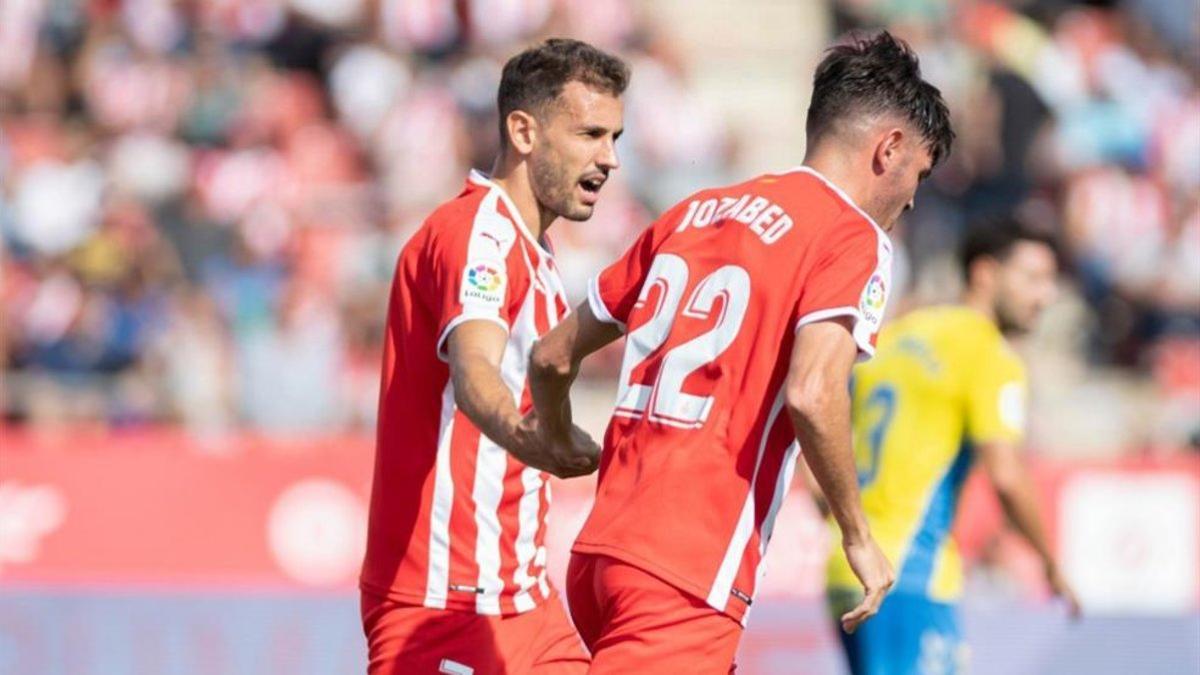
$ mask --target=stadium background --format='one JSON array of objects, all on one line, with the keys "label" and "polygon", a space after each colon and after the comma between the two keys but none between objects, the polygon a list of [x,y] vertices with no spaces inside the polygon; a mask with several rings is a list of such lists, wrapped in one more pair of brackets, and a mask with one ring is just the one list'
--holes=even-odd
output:
[{"label": "stadium background", "polygon": [[[1045,599],[1034,558],[1007,532],[987,487],[974,481],[959,532],[970,563],[966,619],[978,673],[1200,673],[1200,15],[1191,0],[1061,1],[840,0],[678,0],[3,0],[0,4],[0,409],[0,673],[336,673],[360,671],[364,656],[354,586],[363,540],[384,306],[395,255],[428,210],[459,190],[469,167],[489,168],[496,146],[494,95],[501,62],[525,44],[548,35],[575,35],[625,55],[634,67],[619,169],[589,223],[559,222],[551,232],[571,298],[661,209],[698,187],[799,164],[810,75],[823,46],[846,28],[887,26],[911,42],[952,106],[959,142],[898,229],[897,289],[890,312],[953,298],[958,286],[952,251],[966,222],[1011,209],[1062,234],[1069,260],[1063,296],[1023,347],[1033,381],[1030,451],[1059,553],[1083,598],[1087,618],[1073,626]],[[766,585],[742,648],[741,673],[842,672],[820,600],[826,532],[799,490],[785,507]],[[591,484],[585,479],[555,486],[553,570],[586,509]],[[598,434],[612,399],[612,353],[591,361],[575,404]]]}]

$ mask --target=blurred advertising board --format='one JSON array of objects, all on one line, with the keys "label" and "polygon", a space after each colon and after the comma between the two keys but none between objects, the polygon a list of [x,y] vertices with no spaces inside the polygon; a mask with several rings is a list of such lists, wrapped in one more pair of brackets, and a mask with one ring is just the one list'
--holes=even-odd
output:
[{"label": "blurred advertising board", "polygon": [[[174,431],[27,433],[0,429],[0,675],[106,673],[328,673],[361,671],[363,655],[355,583],[362,554],[372,466],[372,441],[363,437],[281,440],[246,436],[198,440]],[[1193,456],[1167,460],[1092,464],[1040,462],[1035,468],[1053,538],[1090,614],[1080,630],[1070,627],[1056,609],[1043,603],[1037,560],[1004,527],[999,507],[980,475],[969,481],[956,534],[973,572],[963,613],[981,673],[1062,671],[1090,653],[1088,673],[1129,672],[1128,663],[1180,664],[1196,659],[1200,646],[1186,640],[1200,625],[1200,461]],[[832,538],[800,485],[786,501],[767,561],[768,570],[739,659],[743,672],[840,672],[841,663],[822,603],[822,568]],[[560,589],[569,545],[587,513],[594,484],[589,479],[555,483],[549,543],[551,575]]]},{"label": "blurred advertising board", "polygon": [[[364,437],[284,440],[239,436],[214,444],[173,431],[36,434],[5,431],[0,440],[0,580],[7,584],[94,586],[121,585],[328,591],[353,590],[362,553],[372,465],[372,442]],[[1200,458],[1183,456],[1167,460],[1132,460],[1115,463],[1038,463],[1035,474],[1044,496],[1049,527],[1064,563],[1088,606],[1102,612],[1179,613],[1200,608]],[[830,536],[799,484],[786,502],[768,559],[762,597],[818,598]],[[969,481],[956,533],[967,560],[1005,566],[1036,593],[1037,570],[1029,571],[1027,553],[1004,529],[998,506],[980,475]],[[555,483],[550,535],[551,571],[561,580],[568,546],[587,514],[594,483],[585,479]]]}]

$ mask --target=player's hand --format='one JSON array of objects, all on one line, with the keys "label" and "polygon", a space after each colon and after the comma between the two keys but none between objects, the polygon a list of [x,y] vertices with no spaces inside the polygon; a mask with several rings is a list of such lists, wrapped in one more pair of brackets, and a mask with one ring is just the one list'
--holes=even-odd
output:
[{"label": "player's hand", "polygon": [[1071,620],[1079,620],[1082,615],[1081,605],[1078,598],[1073,589],[1062,574],[1057,565],[1053,563],[1048,563],[1045,570],[1047,581],[1054,595],[1060,598],[1066,603]]},{"label": "player's hand", "polygon": [[509,450],[519,460],[526,465],[549,473],[560,478],[568,478],[591,474],[598,467],[600,448],[587,433],[575,425],[566,439],[557,439],[550,436],[541,428],[535,415],[531,413],[522,418],[513,434],[514,442]]},{"label": "player's hand", "polygon": [[598,469],[602,447],[588,433],[577,425],[572,425],[570,444],[570,454],[578,460],[582,472],[574,475],[587,475]]},{"label": "player's hand", "polygon": [[888,591],[894,583],[895,577],[891,564],[873,538],[867,537],[865,541],[843,542],[843,548],[850,566],[864,588],[864,597],[859,605],[841,617],[841,624],[846,633],[852,633],[865,621],[876,614]]}]

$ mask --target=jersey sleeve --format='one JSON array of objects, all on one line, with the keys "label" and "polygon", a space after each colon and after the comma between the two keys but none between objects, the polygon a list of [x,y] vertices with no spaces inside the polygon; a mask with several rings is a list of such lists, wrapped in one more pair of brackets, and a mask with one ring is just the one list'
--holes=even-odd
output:
[{"label": "jersey sleeve", "polygon": [[514,298],[518,297],[528,277],[512,223],[498,214],[481,212],[470,226],[449,225],[435,238],[430,250],[428,286],[438,329],[437,354],[443,361],[447,360],[446,341],[450,333],[461,324],[473,320],[489,321],[509,331]]},{"label": "jersey sleeve", "polygon": [[676,227],[688,200],[685,200],[665,213],[642,233],[621,257],[589,281],[587,301],[592,312],[599,320],[618,325],[624,332],[628,317],[635,304],[658,249],[670,229]]},{"label": "jersey sleeve", "polygon": [[966,433],[968,440],[975,444],[999,441],[1018,443],[1024,439],[1027,408],[1027,380],[1024,368],[1017,356],[1001,346],[1002,354],[975,358],[966,380],[965,390],[966,406]]},{"label": "jersey sleeve", "polygon": [[880,230],[859,218],[839,223],[816,244],[820,247],[813,266],[803,284],[794,317],[796,329],[808,324],[836,317],[850,317],[853,321],[853,336],[858,347],[860,359],[873,356],[878,331],[881,325],[891,284],[891,244]]}]

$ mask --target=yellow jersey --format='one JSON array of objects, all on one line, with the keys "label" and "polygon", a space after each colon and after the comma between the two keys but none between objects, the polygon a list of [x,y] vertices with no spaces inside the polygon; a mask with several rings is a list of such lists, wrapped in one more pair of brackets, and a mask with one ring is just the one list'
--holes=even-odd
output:
[{"label": "yellow jersey", "polygon": [[[1027,382],[1024,366],[991,319],[963,305],[922,308],[903,317],[881,331],[875,358],[855,368],[852,379],[853,439],[863,506],[873,534],[897,572],[894,591],[919,594],[939,602],[955,602],[962,593],[963,575],[960,556],[950,534],[960,492],[973,460],[973,445],[995,441],[1019,442],[1023,436]],[[826,573],[830,592],[852,591],[860,588],[839,545],[835,545]]]}]

